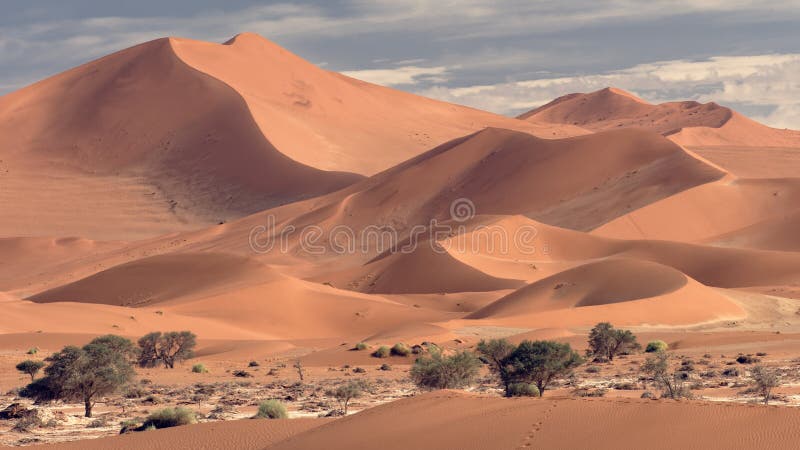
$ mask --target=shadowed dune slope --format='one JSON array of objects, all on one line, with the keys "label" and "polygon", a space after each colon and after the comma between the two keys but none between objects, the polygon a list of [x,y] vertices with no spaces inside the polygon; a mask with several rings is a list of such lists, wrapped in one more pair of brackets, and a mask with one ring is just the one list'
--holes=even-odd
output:
[{"label": "shadowed dune slope", "polygon": [[614,88],[606,88],[595,92],[568,94],[518,117],[522,119],[550,123],[575,125],[589,130],[598,131],[620,128],[642,128],[652,130],[665,136],[682,145],[705,146],[732,145],[786,147],[800,147],[800,132],[770,128],[749,119],[728,108],[712,102],[703,104],[694,101],[670,102],[656,105],[650,104],[625,91]]},{"label": "shadowed dune slope", "polygon": [[412,252],[387,254],[362,266],[321,276],[316,279],[331,282],[335,286],[367,293],[395,294],[471,292],[483,292],[520,287],[523,282],[512,279],[495,278],[456,260],[435,243],[427,241],[421,243]]},{"label": "shadowed dune slope", "polygon": [[800,252],[800,213],[800,209],[786,214],[773,217],[738,230],[715,237],[709,240],[711,244],[731,247],[783,251]]},{"label": "shadowed dune slope", "polygon": [[346,189],[347,198],[335,209],[343,217],[358,211],[361,218],[374,218],[369,222],[405,227],[418,224],[427,225],[431,219],[450,220],[450,205],[459,198],[469,199],[476,214],[523,214],[543,222],[574,229],[591,229],[630,211],[691,187],[724,177],[723,172],[693,157],[665,138],[644,130],[618,130],[558,140],[547,140],[511,130],[490,128],[472,135],[454,140]]},{"label": "shadowed dune slope", "polygon": [[690,189],[626,214],[592,231],[594,235],[624,239],[653,239],[689,242],[701,242],[773,219],[777,219],[797,210],[800,199],[800,178],[783,179],[744,179],[722,180]]}]

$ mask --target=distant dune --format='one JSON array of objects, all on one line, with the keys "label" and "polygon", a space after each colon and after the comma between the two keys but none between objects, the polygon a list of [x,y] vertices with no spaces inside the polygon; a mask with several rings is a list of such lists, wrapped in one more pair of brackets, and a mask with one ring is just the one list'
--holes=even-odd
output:
[{"label": "distant dune", "polygon": [[682,145],[697,146],[714,146],[731,145],[777,147],[800,147],[800,132],[770,128],[751,120],[732,110],[712,102],[704,104],[693,101],[671,102],[654,105],[618,88],[606,88],[589,94],[577,93],[560,97],[547,104],[520,115],[520,119],[557,124],[568,124],[595,131],[619,128],[644,128],[661,134]]}]

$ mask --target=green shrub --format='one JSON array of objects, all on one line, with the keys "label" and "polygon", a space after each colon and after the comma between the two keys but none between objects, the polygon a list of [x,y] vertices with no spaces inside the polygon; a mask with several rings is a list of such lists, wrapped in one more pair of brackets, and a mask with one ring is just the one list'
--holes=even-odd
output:
[{"label": "green shrub", "polygon": [[600,368],[597,366],[588,366],[587,368],[586,366],[585,372],[590,373],[598,373],[600,372]]},{"label": "green shrub", "polygon": [[38,347],[31,347],[26,353],[29,355],[35,355],[38,353],[39,349]]},{"label": "green shrub", "polygon": [[368,345],[367,344],[363,342],[360,342],[356,344],[353,350],[358,351],[362,351],[368,349]]},{"label": "green shrub", "polygon": [[277,400],[272,399],[264,401],[259,404],[258,411],[253,418],[268,419],[284,419],[288,418],[288,414],[284,405]]},{"label": "green shrub", "polygon": [[259,367],[260,365],[257,361],[253,360],[249,362],[248,367]]},{"label": "green shrub", "polygon": [[194,364],[191,369],[193,373],[207,373],[208,369],[201,363],[197,363],[199,364]]},{"label": "green shrub", "polygon": [[146,420],[140,428],[145,430],[151,427],[159,429],[194,424],[197,420],[195,413],[187,408],[179,407],[174,408],[166,408],[155,412],[149,415]]},{"label": "green shrub", "polygon": [[536,397],[540,396],[539,390],[535,384],[529,383],[511,383],[508,388],[508,397]]},{"label": "green shrub", "polygon": [[390,353],[393,355],[405,357],[411,354],[411,350],[404,344],[400,343],[397,343],[391,348]]},{"label": "green shrub", "polygon": [[650,353],[662,351],[667,351],[668,347],[667,343],[661,340],[656,340],[648,342],[646,347],[645,352]]},{"label": "green shrub", "polygon": [[379,348],[375,350],[372,354],[373,357],[380,358],[387,358],[389,357],[391,353],[391,349],[387,346],[380,346]]},{"label": "green shrub", "polygon": [[473,353],[464,351],[447,356],[443,356],[441,352],[435,351],[428,357],[421,357],[416,360],[410,371],[411,379],[420,387],[426,389],[448,389],[464,387],[470,385],[478,373],[481,363]]}]

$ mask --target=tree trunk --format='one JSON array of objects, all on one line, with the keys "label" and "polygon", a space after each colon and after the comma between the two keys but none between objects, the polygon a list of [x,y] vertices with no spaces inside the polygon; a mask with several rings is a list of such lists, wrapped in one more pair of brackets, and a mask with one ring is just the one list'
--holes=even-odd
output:
[{"label": "tree trunk", "polygon": [[92,417],[92,411],[93,405],[90,399],[85,399],[84,403],[85,407],[85,417],[90,418]]}]

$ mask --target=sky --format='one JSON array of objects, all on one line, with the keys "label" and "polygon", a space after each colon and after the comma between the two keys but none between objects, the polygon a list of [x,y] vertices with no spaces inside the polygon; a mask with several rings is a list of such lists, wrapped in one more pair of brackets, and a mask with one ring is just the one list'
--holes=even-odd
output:
[{"label": "sky", "polygon": [[132,3],[101,0],[0,0],[0,95],[98,57],[157,37],[174,36],[221,42],[242,31],[256,32],[321,67],[395,88],[513,116],[568,93],[593,91],[608,86],[623,88],[651,102],[679,100],[717,101],[774,127],[800,129],[800,0],[550,0],[322,0],[293,2],[241,0],[138,0]]}]

